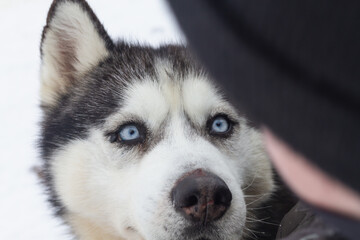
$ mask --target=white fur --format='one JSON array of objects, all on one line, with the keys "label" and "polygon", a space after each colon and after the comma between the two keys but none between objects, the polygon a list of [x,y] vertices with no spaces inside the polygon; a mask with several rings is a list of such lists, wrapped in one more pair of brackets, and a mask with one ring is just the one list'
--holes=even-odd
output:
[{"label": "white fur", "polygon": [[[105,120],[103,125],[91,128],[85,139],[71,141],[51,155],[51,172],[54,178],[54,190],[67,210],[65,217],[79,239],[94,240],[100,239],[111,240],[181,240],[181,231],[191,224],[176,212],[170,198],[171,191],[178,179],[185,174],[199,168],[214,173],[224,180],[232,193],[233,198],[230,207],[222,218],[213,223],[220,230],[221,240],[238,240],[242,235],[249,206],[258,205],[273,188],[270,164],[262,146],[259,133],[246,125],[246,120],[238,115],[236,111],[221,95],[217,89],[205,76],[197,76],[191,73],[184,79],[179,79],[169,63],[163,60],[157,60],[156,66],[157,79],[134,79],[124,90],[119,109]],[[43,59],[41,71],[42,83],[42,102],[46,105],[53,105],[60,94],[66,93],[73,83],[70,81],[77,79],[109,54],[106,49],[104,41],[98,34],[88,14],[76,3],[64,1],[58,6],[55,15],[49,24],[43,44]],[[149,132],[158,136],[146,152],[141,152],[138,147],[128,148],[110,142],[106,134],[117,129],[123,124],[135,118],[145,123]],[[200,128],[204,133],[208,118],[218,113],[227,114],[239,122],[230,140],[225,140],[220,144],[216,144],[195,130]],[[68,54],[75,59],[70,72],[66,72],[66,58]],[[248,197],[248,192],[257,197]],[[62,43],[68,48],[60,48]]]},{"label": "white fur", "polygon": [[[49,24],[44,41],[42,45],[43,56],[41,70],[41,99],[43,104],[48,105],[54,104],[58,96],[66,92],[70,84],[67,74],[74,74],[78,77],[87,72],[92,67],[108,55],[104,41],[97,32],[89,16],[77,3],[69,2],[63,2],[58,5],[54,16]],[[63,72],[69,70],[58,68],[68,59],[62,59],[65,50],[69,52],[67,54],[77,61],[73,65],[75,72]],[[73,49],[67,49],[63,46],[71,47]]]},{"label": "white fur", "polygon": [[[192,78],[180,83],[163,78],[159,84],[149,80],[134,83],[125,93],[123,108],[109,118],[102,129],[93,129],[88,139],[72,141],[53,156],[53,171],[55,178],[55,188],[70,213],[68,219],[77,218],[86,219],[88,224],[96,225],[104,234],[111,234],[122,239],[157,240],[176,239],[173,237],[189,224],[181,215],[176,212],[170,200],[170,193],[176,181],[187,172],[200,168],[218,175],[226,182],[233,195],[231,207],[217,225],[224,233],[223,239],[238,239],[246,222],[246,200],[242,187],[250,184],[253,179],[262,186],[257,189],[256,194],[265,194],[272,190],[271,170],[266,156],[263,151],[258,133],[243,124],[231,147],[227,148],[219,148],[200,136],[191,134],[192,131],[184,117],[184,112],[204,127],[209,113],[217,109],[231,109],[230,115],[235,112],[229,104],[225,104],[212,85],[204,79]],[[104,133],[115,126],[134,116],[141,117],[153,131],[163,130],[165,134],[156,146],[143,156],[133,150],[124,149],[109,142]],[[178,96],[177,101],[168,98],[173,96]],[[87,233],[80,231],[79,236]],[[191,104],[192,99],[196,104]],[[164,230],[165,225],[168,230]]]},{"label": "white fur", "polygon": [[184,80],[182,92],[182,97],[186,111],[189,116],[194,122],[198,124],[202,124],[206,119],[210,115],[214,109],[218,108],[223,105],[223,101],[215,88],[210,84],[209,84],[207,80],[203,78],[196,78],[190,77]]}]

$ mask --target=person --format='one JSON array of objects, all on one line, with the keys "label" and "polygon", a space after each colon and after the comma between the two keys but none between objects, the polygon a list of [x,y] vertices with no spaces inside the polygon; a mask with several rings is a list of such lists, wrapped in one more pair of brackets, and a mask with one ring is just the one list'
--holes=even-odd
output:
[{"label": "person", "polygon": [[192,49],[214,77],[230,95],[252,118],[261,123],[265,145],[276,169],[290,187],[303,200],[284,217],[276,239],[296,240],[325,239],[359,239],[360,231],[360,69],[360,1],[310,0],[265,0],[261,1],[229,0],[169,0],[170,5]]}]

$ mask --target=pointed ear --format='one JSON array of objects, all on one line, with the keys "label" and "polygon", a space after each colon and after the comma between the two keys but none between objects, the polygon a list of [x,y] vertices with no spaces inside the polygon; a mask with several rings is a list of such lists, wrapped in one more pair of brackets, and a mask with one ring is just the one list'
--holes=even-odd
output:
[{"label": "pointed ear", "polygon": [[108,56],[114,45],[104,28],[85,0],[54,0],[48,14],[46,27],[44,27],[41,44],[41,56],[42,60],[41,67],[41,101],[44,106],[52,106],[60,96],[68,91],[70,87],[95,65]]}]

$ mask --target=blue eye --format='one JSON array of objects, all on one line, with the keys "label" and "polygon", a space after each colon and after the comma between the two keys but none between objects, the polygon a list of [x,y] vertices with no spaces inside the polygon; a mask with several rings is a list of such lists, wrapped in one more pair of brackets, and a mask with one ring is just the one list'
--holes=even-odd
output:
[{"label": "blue eye", "polygon": [[225,118],[221,117],[218,117],[213,121],[212,126],[212,131],[219,133],[223,133],[227,131],[229,128],[229,124],[227,120]]},{"label": "blue eye", "polygon": [[140,123],[133,122],[129,122],[120,126],[117,131],[112,132],[108,134],[110,143],[114,143],[117,142],[122,144],[129,145],[129,146],[134,145],[141,144],[145,142],[147,133],[147,129],[145,125]]},{"label": "blue eye", "polygon": [[229,133],[232,128],[232,126],[233,122],[229,120],[227,116],[225,115],[217,115],[209,120],[207,125],[209,130],[209,133],[216,136],[226,137]]},{"label": "blue eye", "polygon": [[140,133],[138,128],[134,125],[127,125],[120,130],[119,135],[120,140],[125,141],[130,141],[135,140],[140,138]]}]

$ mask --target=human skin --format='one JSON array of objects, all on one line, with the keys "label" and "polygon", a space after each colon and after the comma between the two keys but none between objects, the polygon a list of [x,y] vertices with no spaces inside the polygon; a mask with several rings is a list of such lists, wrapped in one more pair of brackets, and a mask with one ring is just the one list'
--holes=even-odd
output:
[{"label": "human skin", "polygon": [[305,201],[321,208],[335,212],[360,220],[360,194],[356,192],[323,171],[309,161],[299,153],[298,153],[272,133],[268,128],[264,128],[263,131],[264,142],[271,159],[275,167],[292,190]]}]

